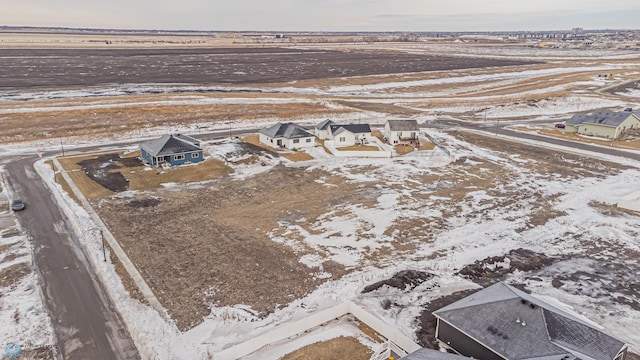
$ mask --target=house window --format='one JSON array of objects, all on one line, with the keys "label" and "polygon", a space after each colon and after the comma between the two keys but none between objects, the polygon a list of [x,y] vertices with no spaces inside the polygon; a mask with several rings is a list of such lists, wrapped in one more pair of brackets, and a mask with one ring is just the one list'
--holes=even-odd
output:
[{"label": "house window", "polygon": [[345,142],[346,141],[346,137],[340,137],[339,140],[341,142]]},{"label": "house window", "polygon": [[270,139],[270,142],[273,143],[273,139]]},{"label": "house window", "polygon": [[411,139],[415,139],[416,138],[416,134],[415,132],[411,132],[410,135]]},{"label": "house window", "polygon": [[199,158],[199,153],[195,152],[191,154],[191,158]]},{"label": "house window", "polygon": [[299,139],[293,139],[293,143],[299,143]]},{"label": "house window", "polygon": [[307,144],[308,143],[311,143],[311,140],[313,139],[310,138],[306,139]]},{"label": "house window", "polygon": [[184,160],[185,156],[183,155],[174,155],[174,160]]}]

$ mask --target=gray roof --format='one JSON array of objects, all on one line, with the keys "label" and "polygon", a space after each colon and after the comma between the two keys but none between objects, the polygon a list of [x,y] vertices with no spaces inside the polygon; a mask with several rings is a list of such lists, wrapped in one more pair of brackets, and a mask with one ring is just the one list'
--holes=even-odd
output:
[{"label": "gray roof", "polygon": [[331,125],[335,124],[332,120],[328,119],[327,119],[316,125],[316,127],[315,128],[319,130],[324,130],[328,128]]},{"label": "gray roof", "polygon": [[602,332],[583,320],[506,284],[500,282],[436,311],[434,315],[459,329],[508,359],[572,359],[576,358],[613,359],[626,346],[624,342]]},{"label": "gray roof", "polygon": [[306,129],[299,125],[291,122],[287,123],[278,123],[273,126],[261,129],[260,133],[272,138],[285,138],[290,139],[310,137],[314,136],[306,131]]},{"label": "gray roof", "polygon": [[345,125],[334,124],[330,125],[330,130],[332,134],[336,135],[343,131],[340,130],[343,129],[350,132],[355,134],[358,133],[371,133],[371,129],[369,124],[349,124]]},{"label": "gray roof", "polygon": [[388,120],[389,127],[391,131],[419,131],[419,129],[418,124],[416,120]]},{"label": "gray roof", "polygon": [[405,360],[456,360],[473,359],[468,357],[439,351],[425,348],[422,348],[400,359]]},{"label": "gray roof", "polygon": [[586,123],[587,124],[595,124],[603,126],[616,127],[633,115],[633,113],[628,111],[620,111],[616,112],[610,111],[594,111],[593,113],[588,115],[584,114],[576,114],[568,120],[567,120],[566,124],[577,126],[578,125]]},{"label": "gray roof", "polygon": [[140,148],[144,150],[152,156],[159,156],[184,153],[190,152],[201,151],[202,149],[196,145],[199,141],[189,136],[178,134],[171,134],[169,135],[164,135],[160,138],[146,141],[140,144]]}]

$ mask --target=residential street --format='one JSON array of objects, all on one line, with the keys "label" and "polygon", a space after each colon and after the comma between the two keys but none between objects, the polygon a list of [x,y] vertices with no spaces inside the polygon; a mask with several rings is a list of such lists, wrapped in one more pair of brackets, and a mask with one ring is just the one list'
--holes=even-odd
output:
[{"label": "residential street", "polygon": [[[445,120],[439,120],[436,122],[425,124],[420,124],[420,128],[449,128],[458,127],[471,130],[475,130],[483,132],[489,135],[499,135],[522,139],[532,140],[543,143],[548,143],[562,146],[574,149],[577,151],[582,150],[609,155],[617,156],[634,160],[640,160],[640,152],[627,151],[581,143],[574,142],[528,133],[514,131],[506,129],[502,126],[511,125],[512,124],[499,124],[496,132],[496,122],[480,123],[474,123],[450,119]],[[537,123],[548,123],[552,121],[545,121]]]},{"label": "residential street", "polygon": [[33,168],[35,156],[23,157],[9,158],[5,165],[9,182],[15,193],[25,201],[27,208],[17,214],[20,224],[30,235],[34,242],[35,262],[43,284],[46,304],[51,314],[60,352],[64,359],[139,359],[138,354],[126,328],[112,306],[108,297],[93,273],[76,239],[70,232],[59,209],[45,186]]}]

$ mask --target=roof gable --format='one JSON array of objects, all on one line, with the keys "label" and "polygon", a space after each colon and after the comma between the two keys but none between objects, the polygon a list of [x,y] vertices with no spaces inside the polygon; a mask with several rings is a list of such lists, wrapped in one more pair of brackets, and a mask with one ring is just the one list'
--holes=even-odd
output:
[{"label": "roof gable", "polygon": [[554,307],[530,295],[500,282],[434,312],[435,316],[449,323],[507,358],[522,359],[542,358],[547,359],[574,358],[613,359],[617,353],[626,347],[625,343],[602,332],[575,316]]},{"label": "roof gable", "polygon": [[345,125],[333,124],[329,126],[331,134],[338,134],[341,128],[352,133],[356,134],[367,133],[367,134],[371,133],[371,129],[369,124],[347,124]]},{"label": "roof gable", "polygon": [[331,125],[335,124],[332,120],[328,119],[327,119],[316,125],[316,127],[315,128],[319,130],[325,130]]},{"label": "roof gable", "polygon": [[158,156],[176,154],[201,151],[202,149],[194,143],[188,140],[191,139],[197,141],[197,140],[187,136],[178,134],[172,134],[168,135],[164,135],[159,138],[143,142],[139,147],[144,150],[152,156]]},{"label": "roof gable", "polygon": [[387,122],[391,131],[419,131],[419,128],[416,120],[412,119],[413,120],[388,120]]},{"label": "roof gable", "polygon": [[278,122],[270,127],[264,128],[260,130],[260,133],[272,138],[282,138],[293,139],[298,138],[313,137],[313,135],[307,132],[304,128],[297,124],[291,122],[287,123],[280,123]]}]

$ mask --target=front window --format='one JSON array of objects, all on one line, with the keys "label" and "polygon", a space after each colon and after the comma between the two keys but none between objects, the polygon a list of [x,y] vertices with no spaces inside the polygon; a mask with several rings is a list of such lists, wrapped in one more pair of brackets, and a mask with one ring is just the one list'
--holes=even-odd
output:
[{"label": "front window", "polygon": [[185,156],[183,155],[174,155],[174,160],[184,160]]},{"label": "front window", "polygon": [[299,143],[299,139],[295,139],[294,138],[293,143]]},{"label": "front window", "polygon": [[346,141],[346,137],[340,137],[339,140],[341,142],[345,142]]},{"label": "front window", "polygon": [[307,141],[305,142],[310,143],[312,139],[310,138],[309,138],[305,140]]},{"label": "front window", "polygon": [[195,152],[191,154],[191,158],[199,158],[199,153]]}]

